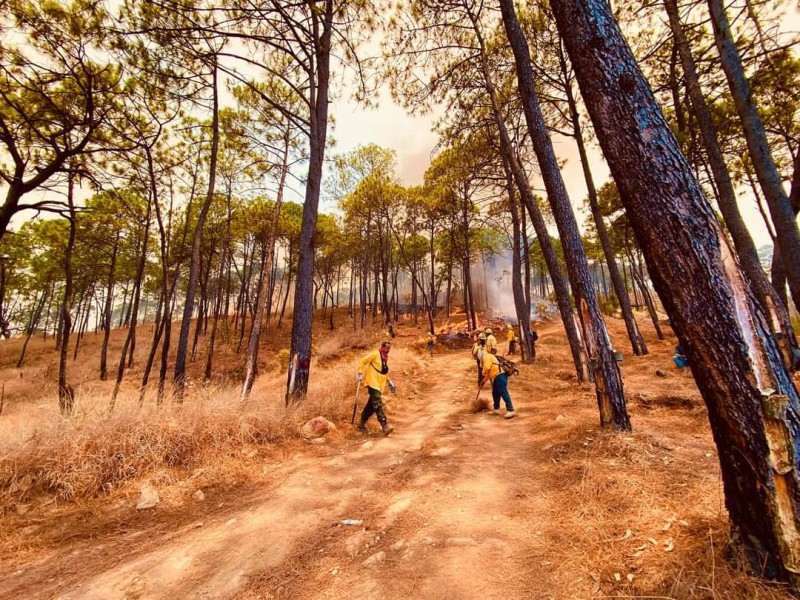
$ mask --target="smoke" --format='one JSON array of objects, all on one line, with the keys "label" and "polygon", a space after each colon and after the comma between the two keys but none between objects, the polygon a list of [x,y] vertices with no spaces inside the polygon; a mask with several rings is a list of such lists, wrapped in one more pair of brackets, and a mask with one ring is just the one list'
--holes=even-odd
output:
[{"label": "smoke", "polygon": [[[472,276],[475,289],[476,303],[476,308],[488,311],[496,318],[500,318],[515,325],[518,324],[516,308],[514,301],[512,283],[512,259],[510,250],[502,254],[487,256],[478,260],[472,268]],[[531,321],[535,322],[556,312],[556,306],[550,301],[535,294],[532,287],[531,294]],[[524,286],[524,272],[522,276]]]}]

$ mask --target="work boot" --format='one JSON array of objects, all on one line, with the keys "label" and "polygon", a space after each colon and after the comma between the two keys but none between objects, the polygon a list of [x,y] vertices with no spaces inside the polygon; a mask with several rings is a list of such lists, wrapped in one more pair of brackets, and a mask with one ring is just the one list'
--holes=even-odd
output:
[{"label": "work boot", "polygon": [[382,425],[383,433],[384,437],[388,436],[394,431],[394,427],[387,423]]},{"label": "work boot", "polygon": [[515,411],[511,410],[513,411],[507,411],[505,415],[505,419],[510,419],[516,417],[516,415]]},{"label": "work boot", "polygon": [[366,426],[366,422],[361,421],[357,427],[357,429],[359,432],[367,434],[369,432]]},{"label": "work boot", "polygon": [[501,413],[500,409],[493,409],[492,412],[492,414],[496,415],[500,415]]}]

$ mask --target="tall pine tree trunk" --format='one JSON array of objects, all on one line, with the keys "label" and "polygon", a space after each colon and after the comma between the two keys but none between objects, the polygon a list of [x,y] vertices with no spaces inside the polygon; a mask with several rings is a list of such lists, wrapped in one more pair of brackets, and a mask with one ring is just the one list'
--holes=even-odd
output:
[{"label": "tall pine tree trunk", "polygon": [[330,62],[334,9],[332,0],[325,0],[324,6],[312,11],[317,32],[321,27],[321,32],[314,40],[313,54],[315,58],[316,74],[309,80],[312,87],[311,99],[309,166],[300,236],[298,270],[295,285],[294,308],[291,339],[290,362],[287,379],[286,403],[303,399],[307,392],[310,373],[313,313],[313,277],[315,246],[315,234],[327,133],[329,104]]},{"label": "tall pine tree trunk", "polygon": [[763,312],[740,271],[715,214],[698,184],[605,0],[551,0],[551,6],[564,39],[599,140],[640,245],[652,279],[690,363],[695,379],[707,406],[712,431],[718,450],[734,545],[741,549],[759,573],[797,583],[800,537],[796,507],[800,506],[800,466],[794,449],[800,445],[800,399],[781,360],[780,352],[771,335]]},{"label": "tall pine tree trunk", "polygon": [[119,244],[119,234],[117,234],[112,250],[109,272],[108,282],[106,288],[106,293],[104,310],[103,315],[103,340],[101,349],[100,366],[100,379],[104,382],[107,378],[107,366],[108,344],[110,338],[113,298],[114,279],[117,255]]},{"label": "tall pine tree trunk", "polygon": [[[570,82],[566,87],[566,93],[574,136],[578,147],[580,159],[586,183],[591,212],[606,262],[614,291],[620,306],[621,315],[625,323],[633,354],[638,356],[648,354],[648,349],[640,331],[631,307],[630,300],[616,262],[616,256],[602,215],[585,145],[576,99]],[[566,74],[567,70],[565,62],[562,57],[562,71]]]},{"label": "tall pine tree trunk", "polygon": [[[556,301],[569,343],[578,382],[581,383],[589,379],[585,349],[580,340],[580,336],[576,327],[567,278],[564,274],[551,241],[547,226],[535,198],[526,174],[511,141],[489,65],[485,42],[481,30],[481,26],[476,15],[469,13],[481,53],[481,68],[487,93],[489,97],[495,123],[498,129],[500,144],[500,150],[504,160],[511,172],[520,194],[522,202],[529,214],[538,238],[547,269],[554,283]],[[526,312],[530,315],[530,307]]]},{"label": "tall pine tree trunk", "polygon": [[69,227],[68,242],[65,249],[64,264],[65,279],[61,312],[61,329],[59,363],[58,380],[58,396],[60,412],[64,415],[70,415],[74,407],[74,389],[68,384],[67,364],[69,340],[72,325],[71,310],[71,304],[73,289],[72,255],[75,243],[77,222],[74,201],[74,171],[70,168],[67,175],[67,198],[69,213]]},{"label": "tall pine tree trunk", "polygon": [[[212,121],[211,144],[209,160],[209,176],[207,192],[195,226],[183,314],[179,336],[174,374],[175,398],[178,403],[182,402],[185,387],[186,365],[189,336],[194,308],[197,283],[200,267],[200,255],[203,232],[207,215],[214,195],[219,142],[219,109],[217,60],[214,56],[212,67]],[[196,326],[200,326],[199,321]]]},{"label": "tall pine tree trunk", "polygon": [[735,44],[722,0],[708,0],[716,42],[719,52],[721,65],[726,76],[742,126],[756,176],[763,190],[777,235],[777,247],[782,257],[790,292],[796,309],[800,310],[800,244],[800,232],[791,203],[782,187],[782,180],[771,153],[763,123],[753,100],[750,85],[745,75],[738,50]]},{"label": "tall pine tree trunk", "polygon": [[288,172],[288,161],[290,134],[288,122],[284,141],[283,158],[278,187],[277,198],[274,206],[265,256],[262,266],[261,283],[261,288],[258,295],[260,300],[257,307],[256,314],[250,333],[245,359],[244,376],[242,390],[240,396],[240,402],[244,403],[247,399],[257,375],[260,337],[265,311],[272,309],[267,299],[270,295],[274,273],[272,266],[274,259],[276,239],[283,199],[284,188]]},{"label": "tall pine tree trunk", "polygon": [[630,429],[621,376],[617,362],[613,354],[610,340],[605,326],[578,228],[560,171],[557,159],[541,111],[533,77],[528,43],[518,22],[512,0],[500,0],[505,28],[515,59],[518,83],[525,116],[534,149],[561,240],[575,302],[583,330],[583,338],[594,373],[601,426],[625,430]]},{"label": "tall pine tree trunk", "polygon": [[716,187],[718,204],[743,269],[763,307],[769,316],[773,333],[782,332],[785,345],[786,362],[791,368],[793,350],[797,345],[786,305],[770,282],[760,263],[756,247],[738,208],[734,187],[724,160],[716,129],[704,97],[691,50],[680,20],[677,0],[664,0],[675,44],[678,50],[690,99],[690,106],[701,133]]}]

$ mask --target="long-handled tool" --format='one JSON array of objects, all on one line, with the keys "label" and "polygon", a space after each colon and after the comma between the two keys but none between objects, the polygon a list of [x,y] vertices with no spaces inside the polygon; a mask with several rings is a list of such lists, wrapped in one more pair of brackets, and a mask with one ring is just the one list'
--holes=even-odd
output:
[{"label": "long-handled tool", "polygon": [[483,379],[480,384],[477,391],[475,399],[477,401],[484,385],[485,383],[485,379]]},{"label": "long-handled tool", "polygon": [[358,394],[361,387],[361,382],[359,379],[357,382],[354,403],[353,411],[351,420],[351,424],[354,424],[355,419],[358,405]]}]

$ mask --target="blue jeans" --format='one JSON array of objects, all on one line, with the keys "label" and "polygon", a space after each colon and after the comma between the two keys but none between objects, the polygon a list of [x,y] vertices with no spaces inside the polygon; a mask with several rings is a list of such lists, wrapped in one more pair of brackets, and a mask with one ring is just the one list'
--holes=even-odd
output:
[{"label": "blue jeans", "polygon": [[493,408],[497,411],[500,407],[500,399],[502,398],[504,401],[506,409],[510,412],[515,411],[507,388],[508,374],[502,373],[496,376],[492,383],[492,388]]}]

